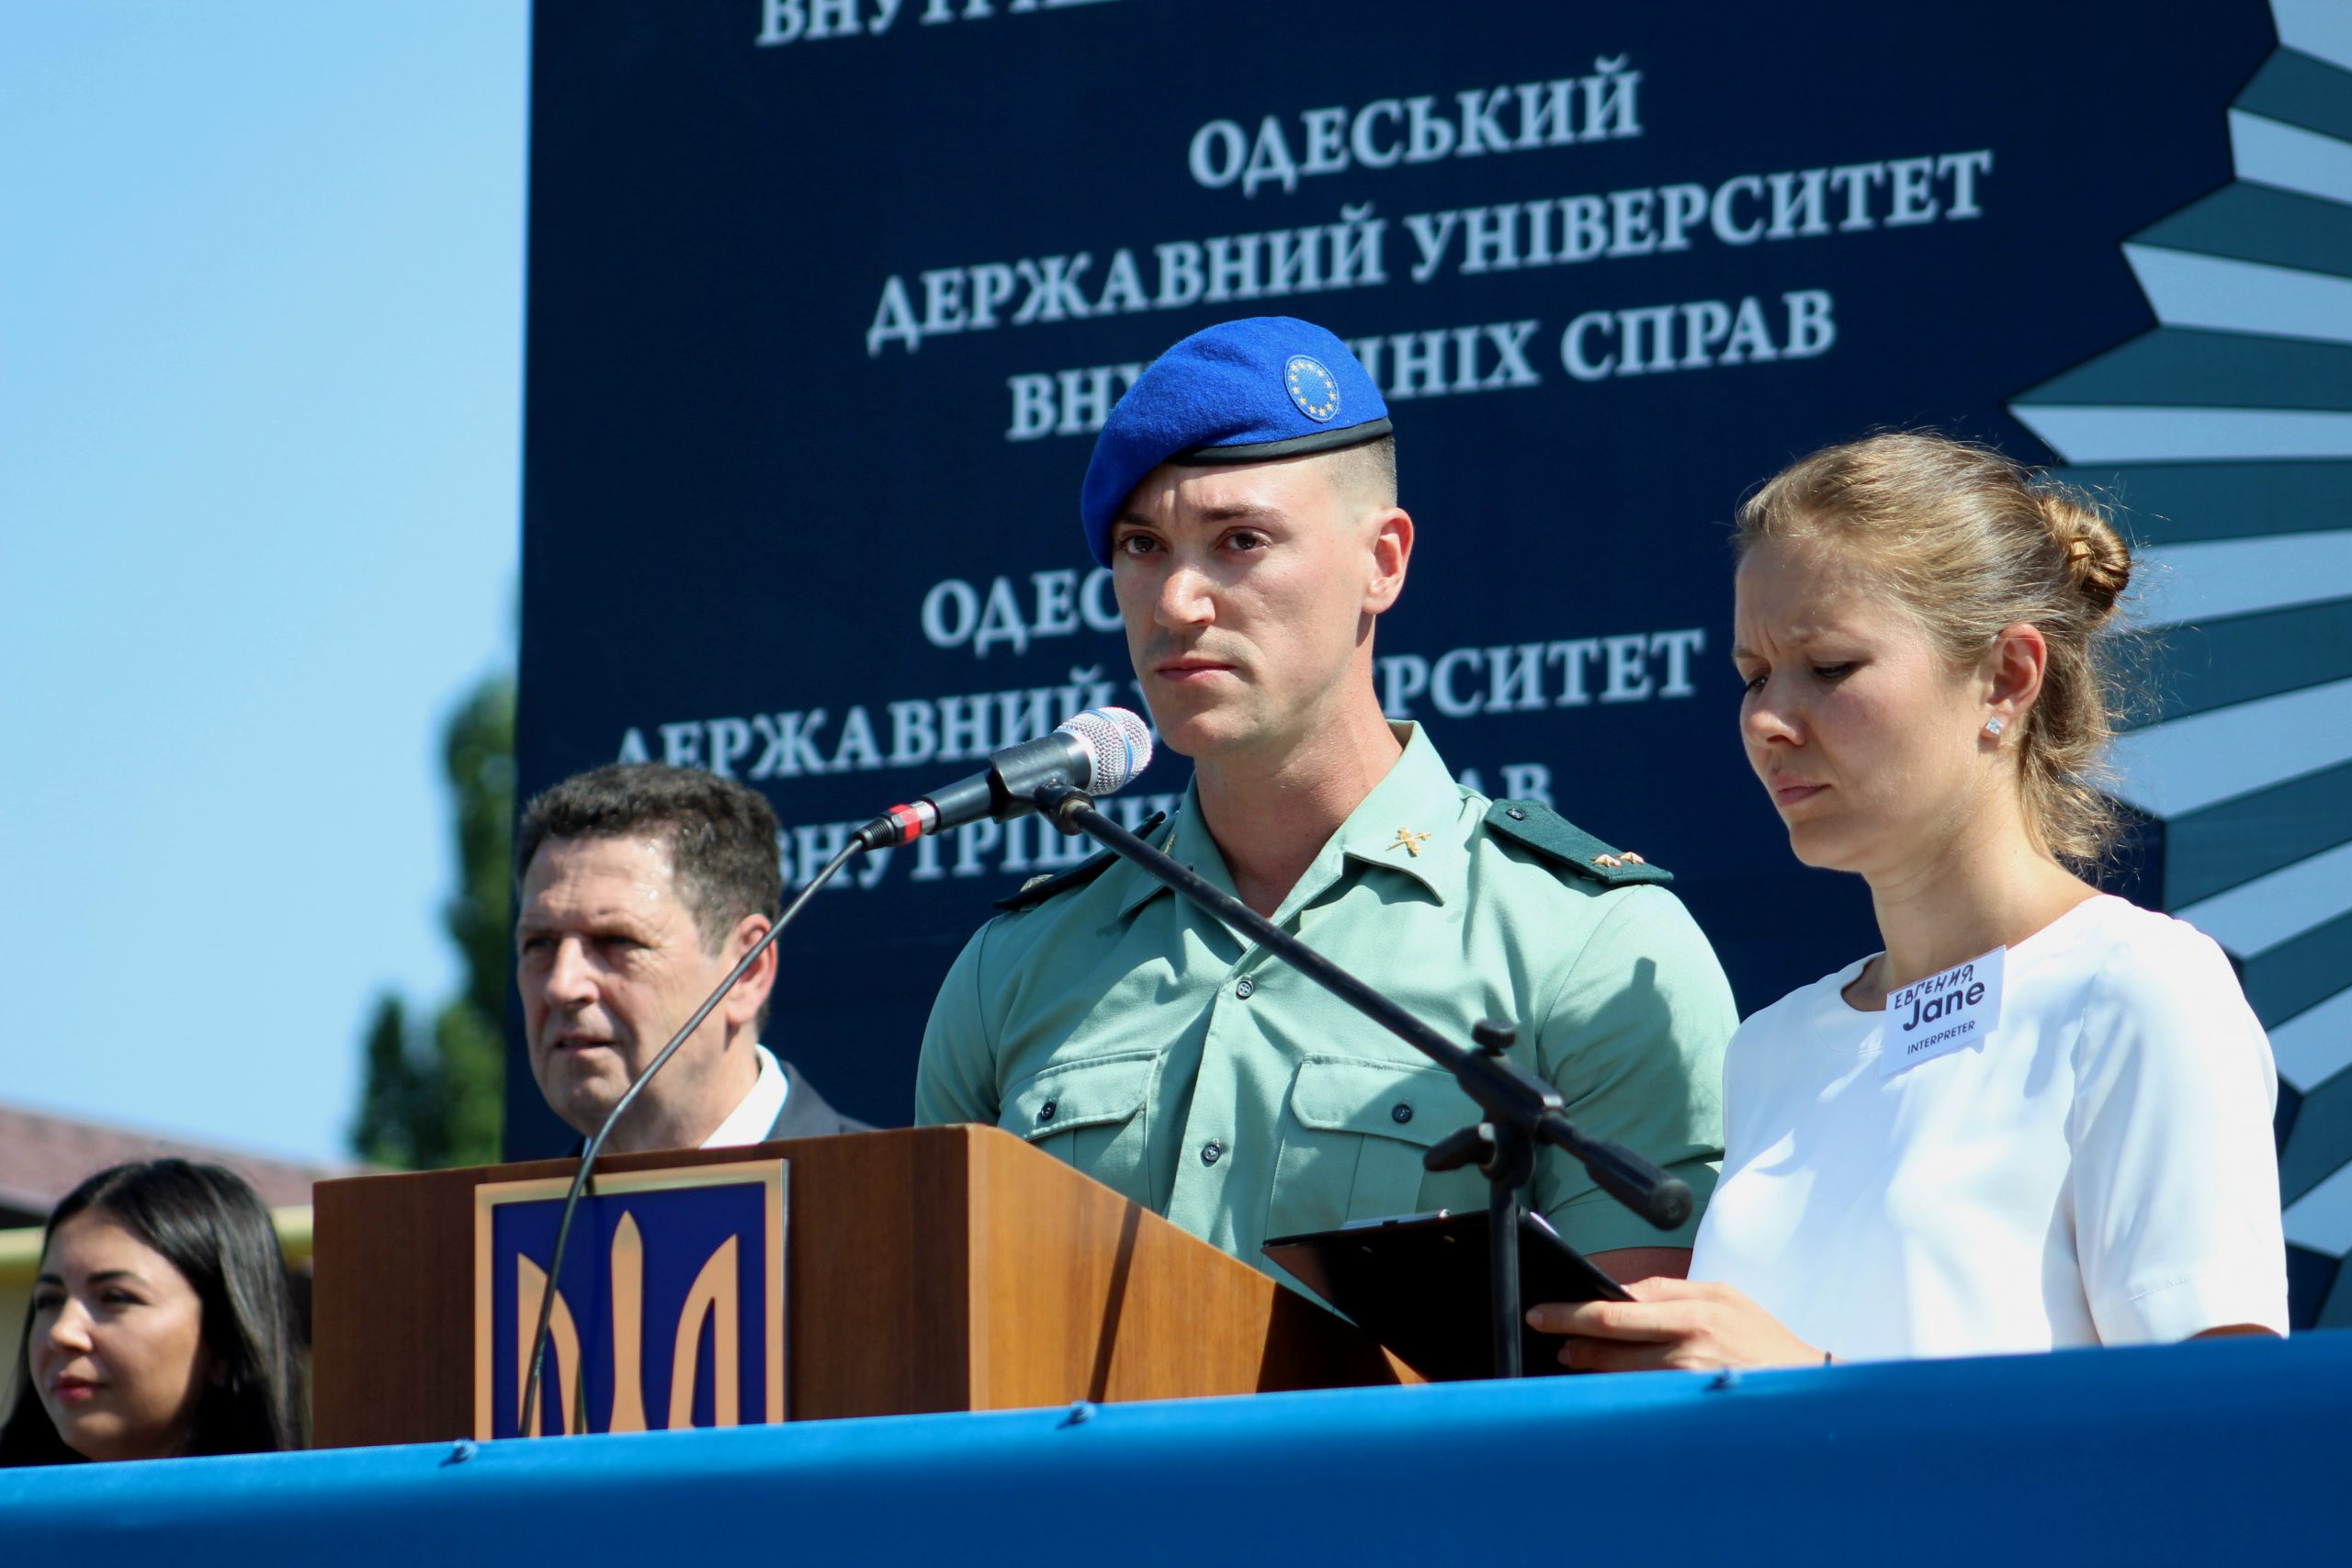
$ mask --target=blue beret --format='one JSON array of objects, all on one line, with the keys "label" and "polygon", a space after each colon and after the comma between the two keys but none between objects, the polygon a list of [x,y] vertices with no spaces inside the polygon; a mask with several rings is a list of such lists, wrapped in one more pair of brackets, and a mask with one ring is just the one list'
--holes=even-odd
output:
[{"label": "blue beret", "polygon": [[1086,541],[1096,561],[1108,566],[1111,526],[1127,497],[1146,476],[1163,463],[1249,463],[1336,450],[1366,443],[1391,433],[1388,411],[1373,379],[1341,341],[1324,328],[1293,318],[1269,317],[1222,322],[1183,339],[1157,358],[1113,409],[1098,438],[1082,488],[1081,512]]}]

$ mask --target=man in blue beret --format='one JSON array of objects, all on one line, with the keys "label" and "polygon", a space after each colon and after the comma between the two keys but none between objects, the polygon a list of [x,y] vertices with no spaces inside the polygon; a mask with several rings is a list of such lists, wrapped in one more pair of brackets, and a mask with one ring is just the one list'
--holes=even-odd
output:
[{"label": "man in blue beret", "polygon": [[[1110,414],[1087,472],[1080,506],[1088,547],[1111,570],[1135,671],[1165,745],[1194,761],[1193,784],[1158,840],[1166,851],[1458,1041],[1487,1017],[1515,1024],[1518,1059],[1556,1086],[1578,1123],[1645,1154],[1707,1196],[1720,1155],[1719,1066],[1736,1015],[1718,962],[1656,867],[1580,832],[1532,802],[1492,802],[1457,784],[1419,727],[1385,719],[1374,691],[1374,629],[1404,589],[1416,526],[1397,501],[1391,420],[1377,389],[1344,344],[1319,326],[1282,318],[1224,322],[1182,341],[1153,364]],[[1476,1168],[1430,1175],[1420,1165],[1427,1146],[1481,1116],[1448,1075],[1216,919],[1130,865],[1101,858],[1020,896],[972,938],[945,980],[922,1042],[917,1122],[989,1122],[1020,1135],[1244,1260],[1262,1267],[1262,1240],[1374,1217],[1485,1203]],[[1692,1229],[1659,1234],[1598,1190],[1576,1162],[1546,1149],[1527,1201],[1568,1239],[1623,1278],[1684,1272]]]}]

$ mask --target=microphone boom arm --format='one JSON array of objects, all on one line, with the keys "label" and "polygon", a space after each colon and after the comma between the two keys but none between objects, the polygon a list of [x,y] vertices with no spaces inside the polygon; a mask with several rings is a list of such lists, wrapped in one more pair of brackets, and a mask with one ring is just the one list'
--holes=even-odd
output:
[{"label": "microphone boom arm", "polygon": [[[1577,1159],[1601,1189],[1658,1229],[1670,1229],[1687,1220],[1693,1203],[1689,1186],[1627,1147],[1584,1134],[1566,1114],[1557,1091],[1502,1053],[1512,1038],[1510,1029],[1483,1024],[1477,1033],[1484,1050],[1466,1049],[1205,879],[1106,817],[1083,791],[1051,783],[1035,791],[1036,803],[1065,833],[1085,832],[1280,956],[1291,966],[1450,1072],[1488,1119],[1476,1134],[1493,1153],[1481,1163],[1496,1190],[1491,1229],[1495,1256],[1498,1375],[1517,1376],[1520,1343],[1516,1322],[1517,1232],[1515,1199],[1508,1203],[1510,1224],[1502,1223],[1507,1191],[1526,1179],[1516,1168],[1532,1166],[1532,1145],[1548,1143]],[[1507,1310],[1511,1321],[1507,1341],[1502,1319]]]}]

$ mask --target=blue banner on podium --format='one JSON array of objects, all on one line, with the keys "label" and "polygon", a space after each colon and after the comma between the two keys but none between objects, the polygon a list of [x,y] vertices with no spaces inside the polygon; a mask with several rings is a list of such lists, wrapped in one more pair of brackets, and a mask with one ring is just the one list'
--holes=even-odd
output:
[{"label": "blue banner on podium", "polygon": [[[670,1171],[599,1177],[581,1203],[560,1279],[535,1429],[539,1433],[620,1432],[733,1426],[784,1420],[786,1161],[765,1160]],[[484,1438],[519,1436],[530,1346],[549,1285],[548,1271],[568,1179],[489,1183],[477,1189],[475,1294],[475,1431]]]}]

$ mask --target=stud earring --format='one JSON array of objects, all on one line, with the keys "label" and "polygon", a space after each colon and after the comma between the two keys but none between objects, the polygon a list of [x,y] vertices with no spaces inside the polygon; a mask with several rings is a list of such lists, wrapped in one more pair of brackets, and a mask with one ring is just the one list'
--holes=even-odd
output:
[{"label": "stud earring", "polygon": [[1998,716],[1988,718],[1984,725],[1984,730],[1989,736],[1996,738],[2003,732],[2004,721]]}]

